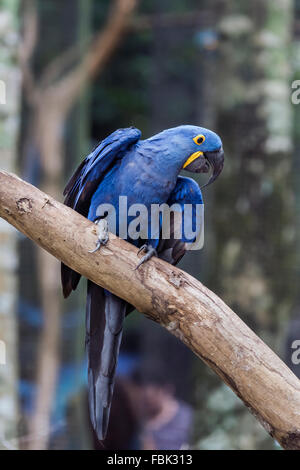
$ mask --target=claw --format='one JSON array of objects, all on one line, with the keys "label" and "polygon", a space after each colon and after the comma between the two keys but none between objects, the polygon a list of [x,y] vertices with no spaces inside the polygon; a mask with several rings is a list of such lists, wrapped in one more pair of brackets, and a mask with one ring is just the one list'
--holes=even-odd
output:
[{"label": "claw", "polygon": [[145,251],[146,253],[139,262],[137,266],[133,269],[136,270],[140,267],[140,266],[146,262],[154,256],[157,256],[157,252],[156,249],[148,245],[144,245],[139,249],[138,254],[142,251]]},{"label": "claw", "polygon": [[95,223],[98,227],[98,240],[96,246],[97,247],[93,250],[89,251],[89,253],[94,253],[98,251],[101,247],[107,245],[108,241],[109,241],[108,230],[108,224],[106,220],[104,219],[100,219],[96,221],[95,222]]},{"label": "claw", "polygon": [[94,250],[88,251],[90,253],[94,253],[98,251],[101,247],[102,246],[106,246],[108,241],[108,238],[104,240],[100,240],[100,238],[97,242],[96,247]]},{"label": "claw", "polygon": [[96,247],[94,250],[90,250],[87,252],[91,253],[94,253],[98,251],[100,249],[101,245],[100,241],[98,241],[96,245]]},{"label": "claw", "polygon": [[144,244],[139,250],[137,254],[139,255],[142,251],[143,251],[147,252],[148,250],[148,245],[146,244]]}]

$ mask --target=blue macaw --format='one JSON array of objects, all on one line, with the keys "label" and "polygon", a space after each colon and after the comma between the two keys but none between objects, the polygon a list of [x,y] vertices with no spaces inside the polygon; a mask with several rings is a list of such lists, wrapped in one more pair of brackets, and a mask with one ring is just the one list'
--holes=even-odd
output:
[{"label": "blue macaw", "polygon": [[[213,182],[223,170],[224,154],[220,137],[213,132],[204,128],[190,125],[185,125],[166,130],[146,140],[141,140],[141,132],[134,127],[117,130],[101,142],[95,149],[80,165],[65,188],[65,204],[92,221],[100,224],[106,216],[99,217],[98,208],[105,203],[113,204],[119,217],[119,196],[127,196],[128,205],[139,203],[150,209],[151,204],[176,203],[184,210],[184,204],[202,204],[202,193],[197,183],[192,179],[178,175],[182,169],[197,173],[206,173],[212,168],[212,174],[207,184]],[[103,440],[106,436],[113,390],[115,373],[122,333],[124,317],[134,309],[124,301],[88,280],[86,314],[86,343],[88,358],[88,373],[89,403],[91,420],[99,440]],[[167,241],[159,236],[153,238],[149,235],[146,243],[142,238],[127,240],[146,253],[139,262],[138,267],[154,255],[176,265],[185,253],[189,240],[174,238],[174,219],[170,220],[170,237]],[[68,297],[77,286],[81,276],[62,263],[62,283],[64,297]],[[103,224],[98,243],[96,249],[108,242],[107,227]],[[119,225],[117,224],[115,235],[119,235]],[[129,217],[124,223],[129,223]]]}]

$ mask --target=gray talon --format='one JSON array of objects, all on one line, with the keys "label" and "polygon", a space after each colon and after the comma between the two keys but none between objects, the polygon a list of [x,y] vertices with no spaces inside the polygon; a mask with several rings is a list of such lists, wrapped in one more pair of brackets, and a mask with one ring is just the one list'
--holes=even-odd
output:
[{"label": "gray talon", "polygon": [[148,245],[146,244],[144,244],[139,250],[137,254],[139,255],[142,251],[143,251],[147,252],[148,250]]},{"label": "gray talon", "polygon": [[93,253],[97,252],[100,248],[102,244],[99,240],[96,245],[96,248],[94,250],[90,250],[87,252],[92,253]]},{"label": "gray talon", "polygon": [[157,252],[156,249],[148,245],[144,245],[139,249],[138,254],[142,251],[145,251],[146,253],[139,262],[137,266],[133,269],[136,270],[140,267],[140,266],[146,262],[154,256],[157,256]]},{"label": "gray talon", "polygon": [[107,245],[108,241],[109,241],[108,230],[108,225],[107,220],[103,219],[98,219],[95,223],[98,227],[97,226],[98,236],[98,240],[96,246],[97,247],[93,250],[89,251],[89,253],[94,253],[100,249],[102,245],[103,246]]}]

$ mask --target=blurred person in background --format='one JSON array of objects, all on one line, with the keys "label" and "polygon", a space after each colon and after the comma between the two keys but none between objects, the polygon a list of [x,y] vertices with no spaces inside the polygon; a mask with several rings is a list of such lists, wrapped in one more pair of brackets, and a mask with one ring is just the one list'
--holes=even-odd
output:
[{"label": "blurred person in background", "polygon": [[188,447],[190,440],[193,423],[193,411],[191,407],[184,402],[177,399],[174,392],[174,388],[168,380],[163,372],[157,368],[153,367],[147,370],[142,368],[135,371],[132,376],[132,381],[139,390],[139,398],[136,402],[139,413],[142,426],[141,437],[141,445],[143,450],[180,450]]}]

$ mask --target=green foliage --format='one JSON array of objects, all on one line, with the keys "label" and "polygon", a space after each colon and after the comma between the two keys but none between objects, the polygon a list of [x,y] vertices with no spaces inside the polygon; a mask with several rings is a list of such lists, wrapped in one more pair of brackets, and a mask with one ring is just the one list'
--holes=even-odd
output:
[{"label": "green foliage", "polygon": [[7,12],[9,11],[14,15],[16,20],[17,20],[16,15],[17,15],[20,2],[19,0],[0,0],[0,9]]}]

